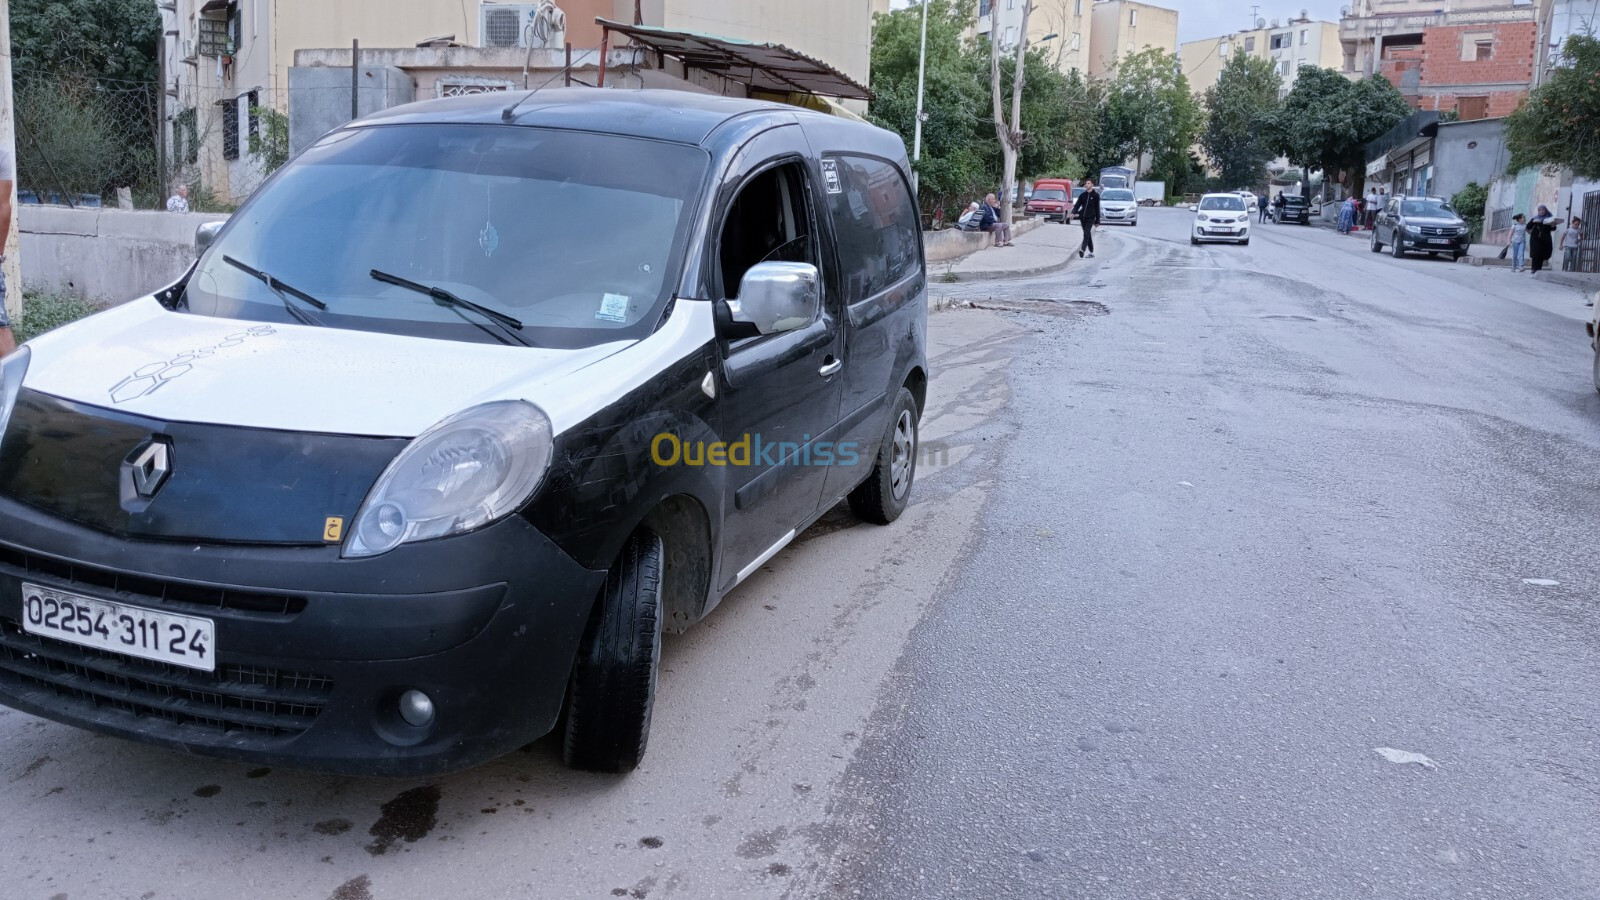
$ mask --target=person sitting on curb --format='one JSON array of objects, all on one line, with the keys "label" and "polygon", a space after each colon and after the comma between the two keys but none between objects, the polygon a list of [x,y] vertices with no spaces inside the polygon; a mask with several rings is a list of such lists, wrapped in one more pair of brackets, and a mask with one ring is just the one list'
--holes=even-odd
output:
[{"label": "person sitting on curb", "polygon": [[980,230],[994,234],[994,247],[1007,247],[1012,246],[1011,237],[1011,226],[1001,220],[997,197],[993,192],[986,196],[980,211],[981,219]]},{"label": "person sitting on curb", "polygon": [[957,224],[958,229],[964,231],[977,231],[981,222],[980,205],[977,201],[972,201],[958,219]]}]

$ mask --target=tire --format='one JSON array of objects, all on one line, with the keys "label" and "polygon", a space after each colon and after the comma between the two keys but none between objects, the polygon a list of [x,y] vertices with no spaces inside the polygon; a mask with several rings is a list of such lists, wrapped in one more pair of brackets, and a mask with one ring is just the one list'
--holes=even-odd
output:
[{"label": "tire", "polygon": [[1372,234],[1370,244],[1371,253],[1381,253],[1384,245],[1378,239],[1378,234],[1374,228]]},{"label": "tire", "polygon": [[1199,239],[1192,235],[1191,236],[1190,242],[1192,246],[1199,246],[1200,244]]},{"label": "tire", "polygon": [[1247,238],[1240,242],[1241,246],[1249,246],[1251,241]]},{"label": "tire", "polygon": [[1450,253],[1449,256],[1452,262],[1459,262],[1466,254],[1458,252]]},{"label": "tire", "polygon": [[642,531],[629,538],[607,576],[583,638],[569,688],[563,749],[564,762],[575,769],[622,774],[636,768],[645,753],[658,677],[661,642],[663,544],[658,536]]},{"label": "tire", "polygon": [[896,520],[907,507],[915,474],[918,447],[918,411],[914,397],[907,388],[902,387],[892,408],[888,430],[882,442],[872,471],[866,480],[849,494],[848,501],[852,510],[862,519],[880,525],[887,525]]},{"label": "tire", "polygon": [[1401,247],[1399,234],[1397,233],[1394,238],[1394,242],[1390,245],[1391,251],[1391,255],[1396,259],[1405,259],[1406,253]]}]

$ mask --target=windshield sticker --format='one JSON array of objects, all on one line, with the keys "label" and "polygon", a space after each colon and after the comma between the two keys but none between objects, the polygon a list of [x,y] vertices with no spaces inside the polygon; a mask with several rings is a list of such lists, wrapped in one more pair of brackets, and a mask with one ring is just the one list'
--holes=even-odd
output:
[{"label": "windshield sticker", "polygon": [[842,193],[842,186],[839,174],[837,161],[833,159],[822,159],[821,166],[827,193],[832,194]]},{"label": "windshield sticker", "polygon": [[629,305],[630,297],[625,295],[605,293],[600,308],[595,315],[595,319],[614,322],[626,322]]},{"label": "windshield sticker", "polygon": [[108,389],[113,403],[119,404],[151,394],[173,380],[192,370],[197,362],[211,357],[221,350],[241,346],[249,338],[277,334],[272,326],[254,326],[245,331],[230,334],[217,343],[178,354],[166,361],[146,364]]}]

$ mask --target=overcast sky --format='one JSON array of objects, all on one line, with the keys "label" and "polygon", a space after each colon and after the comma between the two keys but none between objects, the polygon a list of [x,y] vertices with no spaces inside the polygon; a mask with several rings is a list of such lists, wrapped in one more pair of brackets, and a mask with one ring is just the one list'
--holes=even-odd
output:
[{"label": "overcast sky", "polygon": [[[1256,4],[1242,0],[1154,0],[1154,4],[1179,10],[1180,43],[1203,38],[1218,36],[1245,28],[1252,24],[1251,9]],[[1291,2],[1274,4],[1262,2],[1256,15],[1269,21],[1275,18],[1284,21],[1296,16],[1303,8],[1314,19],[1338,22],[1341,7],[1351,0],[1289,0]],[[912,0],[892,0],[892,5],[897,8],[908,5]]]}]

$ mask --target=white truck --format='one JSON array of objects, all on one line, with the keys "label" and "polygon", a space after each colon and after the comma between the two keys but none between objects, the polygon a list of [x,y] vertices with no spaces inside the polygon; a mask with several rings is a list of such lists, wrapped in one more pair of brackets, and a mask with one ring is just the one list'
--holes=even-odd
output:
[{"label": "white truck", "polygon": [[1137,181],[1134,186],[1135,200],[1142,206],[1159,206],[1164,204],[1166,193],[1166,183],[1161,181]]}]

